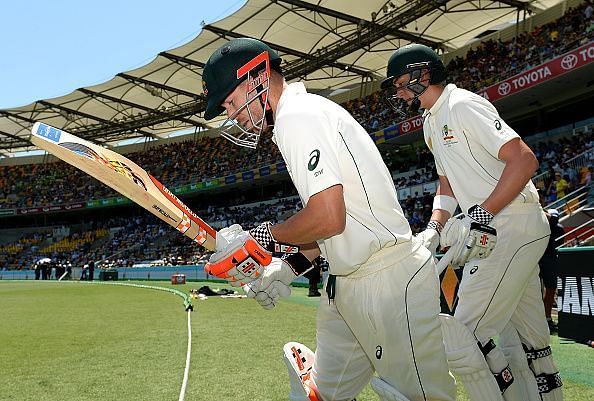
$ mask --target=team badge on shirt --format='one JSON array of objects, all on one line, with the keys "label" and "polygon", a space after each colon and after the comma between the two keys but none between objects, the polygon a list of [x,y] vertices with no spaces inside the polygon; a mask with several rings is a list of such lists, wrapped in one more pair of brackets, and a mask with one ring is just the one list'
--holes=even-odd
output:
[{"label": "team badge on shirt", "polygon": [[448,147],[454,144],[458,143],[458,141],[454,135],[452,130],[448,128],[448,124],[445,124],[442,129],[442,138],[444,142],[444,145]]}]

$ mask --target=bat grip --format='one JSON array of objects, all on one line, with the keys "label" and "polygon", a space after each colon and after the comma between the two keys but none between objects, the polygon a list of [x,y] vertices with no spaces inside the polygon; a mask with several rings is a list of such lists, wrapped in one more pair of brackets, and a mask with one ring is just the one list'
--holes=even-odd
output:
[{"label": "bat grip", "polygon": [[438,262],[436,265],[436,270],[438,275],[441,275],[442,273],[448,266],[452,261],[454,257],[454,249],[455,248],[451,247],[450,248],[442,257]]}]

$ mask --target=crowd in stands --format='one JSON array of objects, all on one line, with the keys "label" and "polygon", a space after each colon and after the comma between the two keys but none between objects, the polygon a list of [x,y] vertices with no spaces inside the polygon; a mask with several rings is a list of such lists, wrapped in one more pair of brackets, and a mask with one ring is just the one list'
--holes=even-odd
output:
[{"label": "crowd in stands", "polygon": [[[246,149],[230,145],[228,141],[220,137],[213,138],[204,137],[197,141],[187,141],[155,146],[144,151],[131,153],[126,156],[147,170],[159,180],[169,187],[220,177],[265,165],[269,165],[282,160],[277,148],[272,142],[269,136],[263,136],[257,150]],[[0,166],[0,209],[35,207],[72,203],[82,201],[118,196],[113,190],[77,169],[61,161],[51,163],[4,166]]]},{"label": "crowd in stands", "polygon": [[[508,76],[530,68],[592,39],[594,29],[593,8],[590,0],[573,9],[569,9],[560,19],[535,28],[530,33],[522,33],[512,40],[507,42],[488,40],[469,50],[464,58],[457,57],[447,65],[449,80],[466,89],[477,91]],[[220,177],[283,160],[269,137],[264,135],[256,151],[233,146],[221,138],[202,137],[198,140],[150,147],[144,151],[126,155],[169,187]],[[15,166],[0,166],[0,209],[34,207],[63,204],[117,196],[111,189],[63,162]],[[380,91],[364,98],[347,101],[344,105],[370,133],[398,123],[396,116]],[[407,171],[398,166],[388,166],[393,170]]]},{"label": "crowd in stands", "polygon": [[[92,228],[87,231],[72,234],[59,239],[52,239],[50,235],[25,235],[18,241],[0,246],[0,269],[29,269],[40,259],[48,257],[57,263],[70,264],[74,266],[81,266],[91,261],[97,262],[97,268],[132,266],[141,262],[148,265],[184,265],[204,262],[208,252],[190,239],[178,233],[159,219],[148,213],[130,217],[115,217],[95,221]],[[233,207],[215,208],[197,212],[216,229],[235,223],[241,224],[248,229],[264,221],[280,222],[284,220],[300,208],[300,201],[296,196],[266,203]],[[47,246],[28,247],[24,244],[39,244],[49,242]]]},{"label": "crowd in stands", "polygon": [[[41,246],[46,237],[38,234],[25,236],[16,242],[0,246],[0,268],[29,268],[39,257],[48,257],[78,266],[89,260],[101,261],[97,268],[116,266],[133,266],[141,261],[155,265],[179,265],[203,263],[209,254],[188,238],[180,235],[151,214],[145,213],[134,217],[114,217],[94,222],[92,230],[70,235],[49,245]],[[594,135],[590,132],[580,136],[563,137],[555,141],[544,141],[531,145],[541,164],[541,174],[545,173],[546,177],[540,186],[547,204],[559,199],[579,186],[594,184]],[[263,221],[279,222],[286,219],[302,207],[298,197],[292,196],[274,201],[231,207],[210,208],[197,212],[214,227],[218,229],[234,223],[250,228]],[[400,203],[414,233],[422,232],[431,215],[434,194],[427,192],[401,197]],[[426,167],[396,175],[394,180],[396,189],[437,180],[434,164],[428,162],[430,154],[420,149],[416,154],[418,164]],[[570,163],[577,155],[581,158],[579,164]],[[390,159],[389,151],[385,157]]]},{"label": "crowd in stands", "polygon": [[[132,266],[139,261],[157,260],[164,264],[178,264],[197,263],[205,258],[205,251],[186,238],[179,235],[149,213],[131,218],[113,218],[96,222],[92,230],[71,235],[58,241],[51,241],[44,235],[27,235],[15,242],[0,246],[0,268],[28,268],[42,255],[77,265],[90,258],[103,262],[103,266],[118,265]],[[506,42],[491,40],[485,41],[469,51],[464,58],[455,58],[447,65],[449,80],[466,89],[478,91],[507,77],[530,68],[593,39],[594,11],[590,0],[574,9],[569,9],[563,17]],[[169,187],[215,178],[282,161],[280,154],[268,135],[263,135],[256,151],[233,146],[220,137],[203,137],[197,140],[151,146],[146,150],[126,155]],[[57,205],[116,196],[115,192],[91,177],[62,162],[0,167],[0,209]],[[545,178],[539,182],[547,204],[563,197],[578,187],[592,183],[594,159],[594,139],[591,131],[583,135],[536,143],[531,145],[540,163],[541,172]],[[296,197],[272,203],[238,207],[211,208],[200,212],[216,229],[235,222],[249,227],[261,221],[282,221],[301,207]],[[382,155],[391,172],[395,173],[395,187],[399,189],[438,180],[431,154],[424,146],[419,146],[411,158],[396,157],[399,149],[383,150]],[[371,132],[396,124],[397,117],[382,95],[377,92],[365,98],[348,101],[344,106]],[[425,227],[432,210],[432,193],[418,193],[399,200],[414,232],[418,232]],[[583,163],[578,168],[567,162],[585,152]]]},{"label": "crowd in stands", "polygon": [[594,38],[594,28],[593,7],[589,1],[569,10],[560,18],[547,24],[533,28],[531,32],[521,33],[511,41],[491,40],[483,41],[475,48],[468,51],[464,58],[458,57],[451,61],[447,66],[449,79],[461,87],[476,92],[484,89],[511,76],[527,70],[555,57],[578,47],[588,42]]},{"label": "crowd in stands", "polygon": [[[480,91],[496,83],[541,64],[559,55],[574,49],[594,39],[594,21],[592,1],[586,1],[577,7],[568,9],[562,17],[545,25],[536,27],[530,32],[521,33],[513,39],[505,42],[492,39],[486,40],[469,50],[465,56],[452,59],[446,66],[448,81],[454,83],[459,87],[475,92]],[[397,124],[401,119],[395,113],[381,92],[375,92],[366,97],[347,101],[343,106],[371,133]]]},{"label": "crowd in stands", "polygon": [[[540,163],[539,169],[540,173],[545,176],[540,188],[544,195],[546,205],[566,196],[579,187],[587,185],[591,182],[594,163],[594,134],[590,132],[579,136],[573,136],[566,138],[562,138],[555,142],[550,141],[533,144],[533,150]],[[581,158],[578,165],[572,163],[577,157]]]}]

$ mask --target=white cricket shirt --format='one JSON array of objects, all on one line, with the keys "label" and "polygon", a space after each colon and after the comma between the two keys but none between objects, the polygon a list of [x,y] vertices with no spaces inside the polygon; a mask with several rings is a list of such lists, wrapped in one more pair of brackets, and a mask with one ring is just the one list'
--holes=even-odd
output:
[{"label": "white cricket shirt", "polygon": [[[434,156],[438,175],[447,177],[463,212],[467,211],[471,206],[482,203],[491,194],[498,182],[505,166],[504,162],[498,159],[499,150],[507,142],[519,136],[499,115],[494,106],[486,99],[469,91],[457,87],[453,84],[448,84],[434,105],[423,113],[424,121],[423,129],[425,141]],[[538,203],[538,196],[535,186],[531,180],[511,203]]]},{"label": "white cricket shirt", "polygon": [[343,233],[318,242],[323,256],[328,259],[331,274],[346,275],[355,271],[380,249],[411,240],[411,230],[399,204],[394,184],[390,174],[370,136],[346,110],[326,98],[308,93],[302,83],[292,83],[283,91],[277,106],[273,140],[277,145],[285,161],[289,173],[304,205],[313,195],[338,184],[342,185],[346,210],[346,227]]}]

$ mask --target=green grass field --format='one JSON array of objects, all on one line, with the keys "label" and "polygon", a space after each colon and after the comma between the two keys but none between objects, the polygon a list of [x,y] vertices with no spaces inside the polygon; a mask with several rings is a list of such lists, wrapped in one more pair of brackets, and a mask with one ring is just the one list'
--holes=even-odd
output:
[{"label": "green grass field", "polygon": [[[187,318],[180,298],[167,292],[129,287],[68,282],[34,282],[0,281],[0,400],[178,400],[185,364],[187,340]],[[282,358],[282,346],[289,341],[299,341],[315,349],[315,313],[319,298],[306,298],[306,288],[294,288],[292,296],[272,311],[264,311],[252,300],[211,297],[205,301],[194,301],[195,309],[192,315],[192,353],[186,400],[230,400],[286,400],[289,387],[287,374]],[[552,344],[557,363],[564,379],[565,399],[571,401],[594,400],[594,351],[578,344],[560,344],[558,337],[552,337]],[[372,391],[368,388],[358,397],[359,401],[378,400]],[[189,283],[174,288],[186,292],[205,283]],[[468,400],[459,384],[458,400]],[[151,282],[154,286],[171,287],[167,282]],[[212,289],[220,285],[209,283]]]}]

